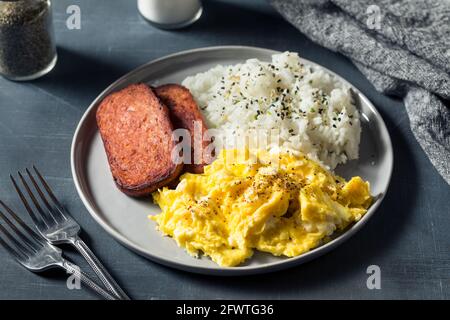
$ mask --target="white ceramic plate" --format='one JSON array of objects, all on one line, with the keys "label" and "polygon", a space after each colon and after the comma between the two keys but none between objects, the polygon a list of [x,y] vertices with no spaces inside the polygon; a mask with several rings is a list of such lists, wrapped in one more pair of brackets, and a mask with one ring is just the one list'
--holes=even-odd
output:
[{"label": "white ceramic plate", "polygon": [[[105,96],[132,83],[143,82],[154,85],[166,83],[181,83],[185,77],[205,71],[218,64],[236,64],[251,58],[270,61],[271,55],[278,52],[271,50],[251,47],[233,46],[222,46],[185,51],[158,59],[136,69],[115,82],[96,98],[84,114],[76,130],[73,140],[71,154],[72,173],[78,193],[86,207],[95,220],[110,234],[123,245],[152,260],[168,266],[192,272],[219,275],[238,275],[268,272],[300,264],[319,256],[334,248],[352,236],[372,217],[387,191],[393,166],[393,155],[391,141],[383,120],[370,101],[353,86],[357,106],[361,113],[362,133],[359,160],[350,162],[337,168],[337,172],[347,178],[358,174],[370,182],[373,195],[377,195],[377,200],[361,220],[331,242],[295,258],[284,258],[258,252],[242,266],[230,268],[221,268],[205,256],[199,259],[191,257],[170,238],[162,236],[155,228],[155,223],[146,217],[159,212],[159,208],[149,199],[136,199],[126,196],[117,189],[112,178],[106,156],[96,124],[95,115],[98,105]],[[303,60],[305,64],[316,65],[309,61]],[[344,82],[348,82],[336,75]]]}]

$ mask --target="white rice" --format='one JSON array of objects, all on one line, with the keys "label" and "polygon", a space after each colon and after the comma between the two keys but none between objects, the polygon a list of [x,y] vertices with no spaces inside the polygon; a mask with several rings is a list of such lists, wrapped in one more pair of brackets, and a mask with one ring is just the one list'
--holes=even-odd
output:
[{"label": "white rice", "polygon": [[274,132],[279,132],[279,141],[269,141],[265,144],[256,141],[270,151],[284,151],[296,154],[302,153],[331,169],[351,159],[357,159],[361,132],[359,114],[352,101],[348,86],[321,68],[302,64],[297,53],[285,53],[273,55],[271,63],[251,59],[242,64],[227,66],[218,65],[208,71],[186,78],[183,83],[192,93],[204,115],[209,128],[220,129],[215,134],[217,143],[220,147],[235,148],[246,139],[248,144],[263,132],[269,135]]}]

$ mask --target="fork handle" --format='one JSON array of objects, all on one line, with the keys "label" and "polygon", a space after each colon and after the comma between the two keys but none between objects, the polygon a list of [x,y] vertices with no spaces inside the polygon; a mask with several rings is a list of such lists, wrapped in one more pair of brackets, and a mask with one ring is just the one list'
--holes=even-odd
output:
[{"label": "fork handle", "polygon": [[81,238],[77,237],[73,242],[74,247],[76,248],[85,259],[97,275],[108,290],[112,293],[118,298],[124,300],[131,300],[127,295],[120,287],[99,260],[89,248]]},{"label": "fork handle", "polygon": [[98,285],[76,265],[66,260],[64,260],[62,264],[62,266],[68,273],[76,275],[80,280],[83,284],[87,285],[89,288],[102,297],[107,300],[117,300],[117,298],[106,291]]}]

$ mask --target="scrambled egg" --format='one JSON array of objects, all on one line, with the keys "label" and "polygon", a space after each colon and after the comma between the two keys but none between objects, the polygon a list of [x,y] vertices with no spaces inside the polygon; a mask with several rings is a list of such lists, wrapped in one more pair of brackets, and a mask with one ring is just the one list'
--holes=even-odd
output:
[{"label": "scrambled egg", "polygon": [[164,188],[153,194],[153,198],[163,211],[159,215],[149,217],[158,223],[161,232],[174,238],[178,245],[185,248],[190,255],[197,256],[202,253],[208,256],[220,266],[237,266],[253,255],[254,248],[274,255],[291,257],[299,255],[326,242],[335,231],[343,230],[351,223],[359,220],[366,212],[372,201],[368,182],[364,182],[360,177],[354,177],[348,182],[341,177],[335,176],[315,162],[302,156],[298,157],[288,154],[271,154],[264,152],[250,153],[249,151],[223,150],[217,159],[211,165],[206,166],[204,174],[184,174],[175,190]]}]

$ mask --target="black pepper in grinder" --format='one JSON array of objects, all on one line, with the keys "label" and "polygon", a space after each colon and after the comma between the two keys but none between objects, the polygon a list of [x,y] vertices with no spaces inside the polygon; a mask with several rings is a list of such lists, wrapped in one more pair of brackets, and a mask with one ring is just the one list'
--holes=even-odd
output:
[{"label": "black pepper in grinder", "polygon": [[24,81],[36,79],[46,74],[52,70],[56,63],[57,58],[56,47],[54,37],[52,14],[52,8],[50,0],[0,0],[0,75],[11,80],[18,81]]}]

